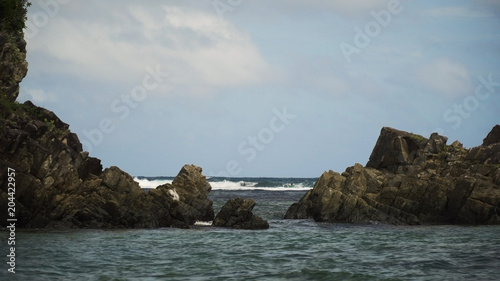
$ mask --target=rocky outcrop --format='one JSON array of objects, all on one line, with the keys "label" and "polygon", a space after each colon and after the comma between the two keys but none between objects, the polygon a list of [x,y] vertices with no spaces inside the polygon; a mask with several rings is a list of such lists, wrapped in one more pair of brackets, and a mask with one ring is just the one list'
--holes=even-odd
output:
[{"label": "rocky outcrop", "polygon": [[306,193],[303,198],[288,209],[285,218],[292,219],[312,218],[322,222],[380,222],[396,224],[429,224],[433,223],[488,224],[500,224],[500,126],[496,125],[484,140],[482,146],[466,149],[457,141],[450,145],[446,145],[447,138],[434,133],[428,139],[421,136],[385,127],[381,132],[366,167],[358,164],[348,168],[341,174],[331,171],[325,172],[318,180],[313,189]]},{"label": "rocky outcrop", "polygon": [[487,146],[495,144],[500,143],[500,125],[496,125],[489,133],[483,141],[482,147],[483,146]]},{"label": "rocky outcrop", "polygon": [[[212,220],[214,216],[211,201],[206,198],[211,189],[202,172],[201,168],[191,165],[184,166],[171,185],[161,186],[149,192],[144,191],[130,175],[115,167],[103,169],[99,159],[91,157],[83,150],[76,134],[71,133],[67,124],[63,122],[51,111],[35,106],[29,101],[23,104],[9,103],[4,100],[0,105],[0,180],[1,184],[0,199],[0,206],[7,206],[9,197],[7,185],[8,177],[8,168],[15,169],[15,202],[18,227],[31,228],[52,227],[77,228],[144,228],[173,226],[178,227],[188,227],[198,220]],[[7,212],[0,212],[0,225],[5,225],[7,221]]]},{"label": "rocky outcrop", "polygon": [[19,94],[19,84],[26,75],[28,70],[28,64],[26,60],[26,42],[23,37],[22,34],[2,31],[0,31],[0,99],[5,99],[14,102]]},{"label": "rocky outcrop", "polygon": [[202,173],[202,169],[194,165],[185,165],[174,179],[172,183],[159,186],[155,189],[150,191],[149,195],[153,197],[153,202],[157,203],[161,206],[165,206],[162,212],[168,213],[174,221],[176,225],[192,225],[197,221],[212,221],[214,218],[214,214],[212,201],[207,197],[211,190],[210,184],[206,181],[206,177]]},{"label": "rocky outcrop", "polygon": [[213,223],[214,226],[234,228],[237,229],[250,229],[254,230],[259,229],[268,229],[269,225],[267,221],[264,220],[260,217],[253,214],[252,211],[256,204],[253,199],[248,199],[244,200],[241,198],[234,199],[229,199],[217,215]]}]

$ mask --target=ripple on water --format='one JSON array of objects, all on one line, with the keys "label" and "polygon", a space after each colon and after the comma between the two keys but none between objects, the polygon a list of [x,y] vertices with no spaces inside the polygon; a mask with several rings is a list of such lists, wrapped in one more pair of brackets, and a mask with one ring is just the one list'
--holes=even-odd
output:
[{"label": "ripple on water", "polygon": [[[435,226],[404,227],[373,225],[319,224],[311,220],[271,220],[271,229],[259,231],[234,230],[206,227],[188,230],[174,229],[97,231],[85,230],[61,232],[38,231],[18,232],[18,267],[14,280],[199,280],[333,280],[494,280],[498,277],[500,265],[500,226],[486,227]],[[4,273],[0,273],[0,279],[4,280]],[[7,232],[0,232],[3,238]]]}]

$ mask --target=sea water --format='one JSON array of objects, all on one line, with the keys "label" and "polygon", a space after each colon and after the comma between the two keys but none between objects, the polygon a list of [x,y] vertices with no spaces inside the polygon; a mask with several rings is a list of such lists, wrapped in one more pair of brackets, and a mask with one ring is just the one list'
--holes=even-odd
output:
[{"label": "sea water", "polygon": [[[282,220],[283,216],[289,206],[300,199],[314,184],[315,179],[283,179],[261,178],[232,179],[208,178],[213,188],[210,194],[216,213],[228,199],[237,197],[252,198],[257,202],[254,212],[270,222],[270,229],[256,231],[215,228],[204,222],[190,229],[162,228],[158,229],[101,230],[16,230],[16,274],[7,272],[7,231],[1,231],[1,253],[4,261],[0,267],[0,280],[500,280],[500,226],[456,226],[446,225],[424,226],[396,226],[381,224],[339,224],[317,223],[312,220]],[[146,180],[152,185],[159,183],[171,182],[172,178],[136,178],[147,189]]]}]

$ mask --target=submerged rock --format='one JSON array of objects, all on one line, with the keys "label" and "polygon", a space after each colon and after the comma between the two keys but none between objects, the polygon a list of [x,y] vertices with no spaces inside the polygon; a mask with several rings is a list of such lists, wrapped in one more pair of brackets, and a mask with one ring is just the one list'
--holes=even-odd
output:
[{"label": "submerged rock", "polygon": [[214,226],[234,228],[237,229],[268,229],[269,225],[267,221],[264,220],[260,217],[253,214],[252,211],[256,204],[253,199],[248,199],[244,200],[241,198],[237,198],[235,199],[229,199],[217,215],[213,223]]},{"label": "submerged rock", "polygon": [[310,218],[324,222],[370,222],[375,221],[396,224],[459,223],[466,224],[500,224],[500,149],[499,126],[497,125],[484,140],[483,145],[466,150],[458,141],[446,146],[447,138],[434,133],[428,139],[421,136],[385,127],[381,132],[366,167],[356,164],[341,174],[331,171],[325,172],[318,180],[313,189],[306,193],[300,201],[291,205],[285,215],[285,219],[297,219]]}]

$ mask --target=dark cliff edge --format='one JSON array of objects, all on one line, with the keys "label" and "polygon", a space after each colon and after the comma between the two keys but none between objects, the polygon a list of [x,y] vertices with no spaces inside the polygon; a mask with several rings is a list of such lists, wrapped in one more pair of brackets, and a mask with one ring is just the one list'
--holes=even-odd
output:
[{"label": "dark cliff edge", "polygon": [[[68,125],[59,119],[54,112],[35,105],[28,100],[22,104],[16,101],[19,94],[19,84],[27,74],[26,45],[23,34],[24,23],[29,2],[16,0],[0,1],[0,185],[0,206],[5,209],[0,211],[0,226],[7,226],[10,220],[15,219],[16,228],[146,228],[169,227],[188,228],[198,221],[214,221],[213,203],[208,198],[211,188],[200,168],[194,165],[184,165],[171,184],[162,185],[148,192],[142,189],[130,175],[115,166],[103,169],[101,160],[89,156],[88,152],[84,151],[77,135],[71,132]],[[247,223],[240,228],[256,228],[254,221],[246,222],[255,216],[244,217],[241,223]]]},{"label": "dark cliff edge", "polygon": [[421,136],[387,127],[383,127],[366,167],[356,164],[341,174],[331,171],[325,172],[318,180],[313,189],[307,192],[299,202],[291,205],[285,215],[285,219],[302,219],[311,218],[319,222],[381,223],[414,225],[419,224],[500,224],[500,126],[496,125],[486,137],[481,146],[465,149],[458,140],[447,146],[447,137],[433,133],[428,139]]},{"label": "dark cliff edge", "polygon": [[171,226],[187,228],[198,220],[213,220],[214,216],[212,203],[207,197],[211,188],[202,173],[202,169],[193,165],[185,165],[171,185],[161,186],[149,192],[142,190],[129,174],[122,171],[117,167],[103,168],[99,159],[91,157],[83,149],[77,135],[71,132],[68,125],[59,119],[52,111],[39,107],[28,101],[22,104],[16,102],[19,92],[19,84],[27,74],[26,47],[23,31],[29,1],[5,0],[0,3],[0,203],[3,209],[0,213],[0,226],[6,226],[9,219],[16,219],[16,227],[27,228],[59,227],[68,228],[146,228]]},{"label": "dark cliff edge", "polygon": [[26,42],[24,39],[23,29],[25,26],[25,22],[27,10],[26,9],[30,4],[24,0],[2,0],[0,3],[0,99],[6,100],[11,102],[15,101],[19,94],[19,84],[26,75],[28,70],[28,64],[26,60]]},{"label": "dark cliff edge", "polygon": [[[199,221],[214,221],[213,202],[207,198],[212,188],[202,173],[202,169],[194,165],[184,165],[171,184],[160,185],[155,189],[146,191],[128,174],[117,167],[103,168],[99,159],[90,156],[83,149],[77,135],[69,131],[69,125],[60,120],[53,112],[33,104],[29,101],[22,104],[0,99],[0,205],[6,208],[0,214],[0,226],[7,226],[9,217],[8,206],[14,206],[16,227],[27,228],[149,228],[168,227],[189,228]],[[216,226],[246,229],[264,229],[269,227],[266,221],[252,214],[251,210],[256,203],[250,200],[254,204],[246,209],[238,205],[224,207],[232,218],[237,218],[237,224],[216,224]]]},{"label": "dark cliff edge", "polygon": [[[146,191],[128,174],[117,167],[103,168],[99,159],[91,157],[83,149],[77,135],[69,131],[69,125],[60,120],[53,112],[35,105],[29,101],[21,104],[0,98],[0,205],[6,209],[0,213],[0,226],[9,225],[9,219],[16,219],[16,227],[25,228],[151,228],[166,227],[189,228],[199,221],[207,222],[214,220],[213,202],[207,198],[212,188],[202,173],[202,169],[194,165],[185,165],[171,183]],[[254,204],[225,204],[218,221],[227,213],[231,223],[217,224],[213,226],[246,229],[269,229],[267,222],[251,212],[255,202],[250,199],[243,202]],[[15,216],[11,218],[7,211],[10,205]]]},{"label": "dark cliff edge", "polygon": [[7,206],[15,206],[16,227],[25,228],[135,228],[174,227],[187,228],[198,220],[213,220],[214,216],[212,203],[207,197],[211,189],[200,167],[192,165],[186,165],[182,168],[172,184],[160,186],[150,192],[144,191],[132,177],[117,167],[103,168],[99,159],[91,157],[83,150],[77,135],[69,131],[69,125],[63,122],[51,111],[34,105],[28,101],[22,104],[5,100],[0,101],[0,205],[6,207],[0,214],[0,225],[5,226],[8,218]]}]

